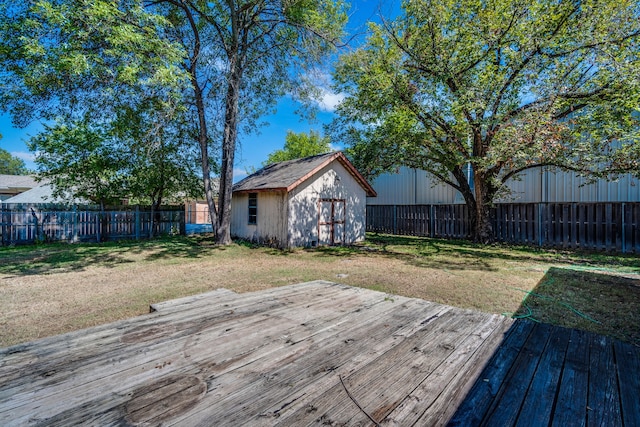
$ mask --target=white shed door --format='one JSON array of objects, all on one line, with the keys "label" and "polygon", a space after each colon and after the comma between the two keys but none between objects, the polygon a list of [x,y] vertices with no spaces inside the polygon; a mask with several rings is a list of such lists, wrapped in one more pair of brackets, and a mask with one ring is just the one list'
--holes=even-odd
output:
[{"label": "white shed door", "polygon": [[320,245],[338,245],[344,243],[346,214],[345,203],[345,199],[320,199],[319,204],[318,235]]}]

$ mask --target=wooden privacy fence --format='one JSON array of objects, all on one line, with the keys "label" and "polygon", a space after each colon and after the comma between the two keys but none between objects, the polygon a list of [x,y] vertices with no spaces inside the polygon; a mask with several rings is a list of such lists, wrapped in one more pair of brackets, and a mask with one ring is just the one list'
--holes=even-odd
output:
[{"label": "wooden privacy fence", "polygon": [[[0,245],[35,243],[39,241],[64,241],[71,242],[116,240],[149,238],[152,216],[151,208],[143,206],[127,206],[111,207],[101,211],[99,207],[87,206],[69,206],[34,204],[0,204]],[[184,206],[168,206],[154,212],[154,220],[155,235],[164,234],[185,234]]]},{"label": "wooden privacy fence", "polygon": [[[499,241],[521,244],[560,248],[615,251],[625,253],[640,253],[640,203],[636,202],[627,203],[546,203],[498,204],[490,211],[495,238]],[[403,235],[465,239],[470,237],[471,231],[468,223],[466,205],[369,205],[367,209],[367,231]]]}]

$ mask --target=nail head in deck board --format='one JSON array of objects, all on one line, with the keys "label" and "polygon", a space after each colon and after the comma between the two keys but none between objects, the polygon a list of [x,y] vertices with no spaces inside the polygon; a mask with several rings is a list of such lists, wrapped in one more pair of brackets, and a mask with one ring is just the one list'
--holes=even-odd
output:
[{"label": "nail head in deck board", "polygon": [[[513,393],[508,387],[519,388],[514,372],[525,366],[523,354],[545,359],[545,346],[555,346],[558,340],[530,336],[556,334],[556,328],[488,315],[397,296],[391,301],[382,293],[323,282],[313,282],[255,293],[191,298],[178,304],[167,304],[159,312],[0,351],[0,372],[18,371],[18,376],[0,377],[0,426],[22,425],[32,421],[51,425],[144,423],[174,425],[294,425],[296,420],[312,423],[339,421],[354,425],[371,423],[338,388],[340,374],[361,404],[385,425],[403,425],[416,419],[416,425],[443,425],[468,392],[467,401],[483,402],[485,398],[473,398],[473,391],[479,389],[487,396],[495,394],[496,390],[479,387],[484,360],[490,359],[491,372],[506,377],[495,381],[502,386],[490,408],[508,404]],[[633,406],[638,395],[637,348],[625,365],[622,355],[630,352],[629,348],[608,339],[608,351],[613,355],[598,359],[619,379],[621,409],[632,408],[629,417],[623,414],[627,426],[638,418]],[[146,340],[120,338],[137,337],[146,328],[154,333]],[[511,399],[517,410],[528,405]],[[496,350],[500,344],[513,347],[508,351]],[[176,329],[164,334],[164,325],[171,325]],[[513,328],[503,341],[502,334],[513,324]],[[526,338],[518,345],[513,340],[519,336]],[[532,388],[540,373],[534,370]],[[565,371],[560,390],[569,378]],[[560,411],[561,395],[554,407]],[[544,362],[538,362],[538,371],[544,368]],[[564,367],[571,365],[571,354]]]}]

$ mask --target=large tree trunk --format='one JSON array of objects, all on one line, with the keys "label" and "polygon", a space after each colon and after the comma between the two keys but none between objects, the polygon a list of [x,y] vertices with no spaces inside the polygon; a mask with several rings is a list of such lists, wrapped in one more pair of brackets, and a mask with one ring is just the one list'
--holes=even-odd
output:
[{"label": "large tree trunk", "polygon": [[208,140],[206,118],[202,91],[193,74],[191,77],[194,90],[199,126],[198,141],[200,150],[203,179],[206,200],[209,210],[210,221],[214,232],[216,232],[217,220],[217,212],[214,199],[210,175],[210,167],[208,149]]},{"label": "large tree trunk", "polygon": [[230,65],[230,71],[227,91],[223,140],[222,151],[222,159],[220,179],[220,188],[218,206],[219,211],[218,222],[218,227],[216,235],[216,243],[226,245],[231,243],[230,229],[231,217],[231,205],[232,195],[234,158],[237,135],[237,122],[241,76],[241,70],[236,58],[233,58]]},{"label": "large tree trunk", "polygon": [[475,242],[486,244],[490,243],[494,241],[494,237],[490,214],[490,204],[493,197],[492,196],[487,177],[483,173],[474,172],[474,183],[475,203],[474,210],[472,213],[475,217],[472,223],[472,237]]},{"label": "large tree trunk", "polygon": [[184,3],[177,4],[171,3],[183,10],[191,28],[195,41],[192,54],[186,69],[189,73],[191,82],[194,92],[194,96],[198,118],[198,141],[200,150],[205,196],[209,210],[210,219],[214,232],[216,232],[217,218],[217,212],[212,189],[210,174],[210,167],[208,149],[208,137],[205,106],[203,96],[203,92],[198,80],[197,66],[201,50],[200,35],[196,21],[190,8]]},{"label": "large tree trunk", "polygon": [[149,238],[152,238],[158,235],[158,225],[160,221],[160,217],[159,212],[161,206],[162,200],[162,195],[164,191],[161,186],[152,196],[151,210],[150,215],[151,215],[150,220]]}]

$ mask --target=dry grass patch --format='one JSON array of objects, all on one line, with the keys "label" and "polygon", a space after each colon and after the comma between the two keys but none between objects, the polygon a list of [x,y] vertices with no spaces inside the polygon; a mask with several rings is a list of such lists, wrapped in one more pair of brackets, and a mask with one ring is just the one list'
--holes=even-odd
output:
[{"label": "dry grass patch", "polygon": [[[240,293],[312,280],[321,279],[493,313],[520,313],[524,290],[538,292],[551,267],[566,269],[587,268],[609,276],[625,274],[637,285],[640,272],[638,258],[597,255],[581,255],[498,246],[483,247],[469,243],[371,234],[365,244],[354,247],[283,251],[241,243],[217,248],[208,237],[181,237],[151,241],[7,248],[0,248],[0,297],[3,307],[0,317],[0,346],[5,346],[146,313],[150,304],[223,287]],[[637,318],[626,333],[633,341],[640,337],[634,330],[640,331]],[[640,301],[633,300],[630,307],[623,308],[628,313],[640,313]],[[619,309],[612,301],[606,324],[610,323]],[[555,282],[561,290],[565,279],[561,277]],[[542,320],[556,322],[553,318],[537,316]],[[629,291],[621,291],[622,299]]]}]

